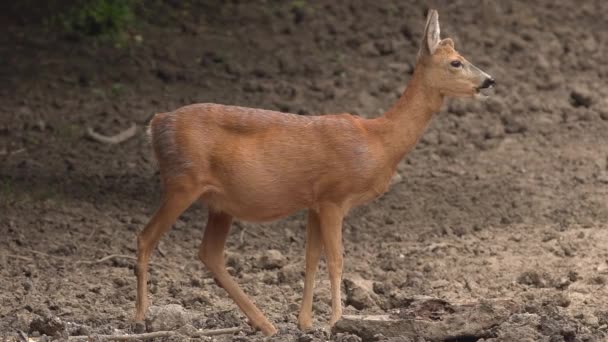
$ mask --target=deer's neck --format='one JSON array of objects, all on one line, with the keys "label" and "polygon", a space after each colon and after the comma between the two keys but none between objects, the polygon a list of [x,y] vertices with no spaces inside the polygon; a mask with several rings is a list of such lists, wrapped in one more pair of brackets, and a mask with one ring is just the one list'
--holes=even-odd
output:
[{"label": "deer's neck", "polygon": [[417,68],[408,84],[407,88],[397,102],[378,120],[379,126],[379,132],[391,159],[392,166],[396,167],[397,163],[413,148],[426,129],[434,113],[439,111],[443,102],[443,95],[438,91],[426,85],[424,81],[424,74]]}]

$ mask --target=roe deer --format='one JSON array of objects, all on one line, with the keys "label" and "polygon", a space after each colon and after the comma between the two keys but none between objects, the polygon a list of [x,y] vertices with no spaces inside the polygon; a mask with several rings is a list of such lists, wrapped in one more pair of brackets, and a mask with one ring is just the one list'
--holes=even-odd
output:
[{"label": "roe deer", "polygon": [[490,76],[474,66],[455,51],[453,41],[448,38],[441,40],[437,11],[431,10],[428,15],[414,73],[403,95],[382,117],[366,119],[346,114],[318,116],[303,116],[272,111],[215,104],[196,104],[183,107],[172,112],[156,114],[150,122],[151,139],[164,190],[161,205],[138,237],[136,274],[137,278],[136,321],[143,320],[148,304],[147,291],[148,265],[151,252],[181,213],[198,199],[209,207],[208,219],[198,256],[254,326],[268,336],[278,332],[228,273],[225,267],[224,252],[225,243],[233,218],[257,222],[279,219],[302,209],[307,209],[305,285],[298,321],[300,329],[311,329],[314,280],[321,252],[325,251],[331,289],[331,326],[341,317],[341,281],[343,262],[341,229],[343,218],[349,209],[369,201],[386,192],[398,163],[415,145],[435,112],[439,111],[445,97],[478,97],[481,89],[493,87],[495,82]]}]

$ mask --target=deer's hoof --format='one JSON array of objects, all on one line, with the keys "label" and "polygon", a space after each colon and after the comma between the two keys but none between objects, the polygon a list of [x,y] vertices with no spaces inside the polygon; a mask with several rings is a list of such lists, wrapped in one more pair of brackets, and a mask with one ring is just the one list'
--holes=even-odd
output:
[{"label": "deer's hoof", "polygon": [[264,323],[263,325],[259,327],[259,328],[265,336],[270,336],[274,335],[278,332],[276,328],[271,324],[269,323]]},{"label": "deer's hoof", "polygon": [[132,323],[131,326],[133,333],[140,334],[145,332],[146,330],[145,323],[142,321],[136,321]]}]

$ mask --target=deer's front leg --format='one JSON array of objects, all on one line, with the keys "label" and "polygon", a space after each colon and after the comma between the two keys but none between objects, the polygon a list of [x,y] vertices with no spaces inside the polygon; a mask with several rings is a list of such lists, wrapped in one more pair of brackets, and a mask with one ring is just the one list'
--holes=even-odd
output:
[{"label": "deer's front leg", "polygon": [[330,279],[332,303],[332,314],[330,320],[330,326],[334,325],[342,315],[341,296],[341,283],[343,263],[342,232],[342,224],[344,212],[341,207],[331,204],[321,206],[320,215],[320,227],[322,239],[325,248],[326,260]]},{"label": "deer's front leg", "polygon": [[319,218],[318,214],[311,209],[308,213],[308,218],[306,234],[306,264],[304,290],[300,313],[298,318],[299,324],[299,328],[302,330],[310,329],[312,326],[312,305],[315,276],[323,246],[321,235]]}]

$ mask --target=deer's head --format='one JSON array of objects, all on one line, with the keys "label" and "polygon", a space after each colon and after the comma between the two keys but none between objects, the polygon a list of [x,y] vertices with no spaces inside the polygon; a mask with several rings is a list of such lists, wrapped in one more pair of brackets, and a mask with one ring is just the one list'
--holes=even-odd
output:
[{"label": "deer's head", "polygon": [[416,69],[420,69],[423,73],[424,81],[428,86],[438,90],[443,96],[460,97],[484,97],[481,90],[494,87],[495,81],[492,77],[469,62],[455,50],[454,43],[451,38],[440,39],[440,31],[437,10],[430,10],[428,15],[425,29],[418,57],[418,64]]}]

